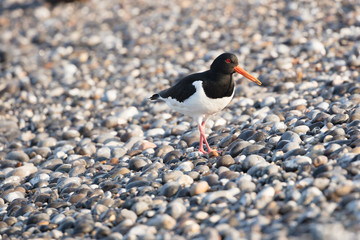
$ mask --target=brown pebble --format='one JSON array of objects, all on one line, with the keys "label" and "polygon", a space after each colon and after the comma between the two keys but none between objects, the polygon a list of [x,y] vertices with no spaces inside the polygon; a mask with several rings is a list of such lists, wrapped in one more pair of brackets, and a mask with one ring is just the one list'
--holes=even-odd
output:
[{"label": "brown pebble", "polygon": [[49,225],[49,221],[45,220],[38,222],[38,226],[45,225]]},{"label": "brown pebble", "polygon": [[147,149],[151,148],[153,149],[157,147],[157,145],[152,142],[149,142],[147,141],[143,143],[139,146],[139,149],[143,151]]},{"label": "brown pebble", "polygon": [[210,152],[209,155],[210,158],[214,157],[218,157],[219,155],[220,154],[216,151],[214,150]]},{"label": "brown pebble", "polygon": [[138,149],[130,151],[127,155],[129,155],[131,157],[138,155],[142,153],[142,150],[141,149]]},{"label": "brown pebble", "polygon": [[193,184],[190,188],[190,195],[192,196],[207,192],[207,191],[209,188],[209,184],[205,181],[200,181],[200,182]]},{"label": "brown pebble", "polygon": [[351,152],[355,154],[360,154],[360,147],[357,147],[353,148]]},{"label": "brown pebble", "polygon": [[336,195],[340,196],[344,196],[348,194],[352,191],[353,187],[351,184],[347,183],[343,184],[337,187],[335,191]]},{"label": "brown pebble", "polygon": [[318,167],[327,163],[328,162],[328,158],[326,156],[322,155],[319,156],[317,156],[314,160],[313,158],[313,163],[315,167]]},{"label": "brown pebble", "polygon": [[274,216],[278,214],[279,210],[279,206],[278,205],[275,201],[271,201],[266,207],[266,214],[271,215],[269,216]]},{"label": "brown pebble", "polygon": [[119,163],[119,159],[115,158],[111,158],[109,162],[109,164],[114,165],[118,164]]},{"label": "brown pebble", "polygon": [[306,106],[304,105],[299,105],[295,107],[296,110],[301,111],[305,110],[306,108]]},{"label": "brown pebble", "polygon": [[152,124],[145,124],[141,126],[144,128],[142,129],[146,130],[150,129],[151,125]]},{"label": "brown pebble", "polygon": [[86,194],[75,194],[71,195],[68,201],[73,204],[77,203],[77,202],[86,197]]}]

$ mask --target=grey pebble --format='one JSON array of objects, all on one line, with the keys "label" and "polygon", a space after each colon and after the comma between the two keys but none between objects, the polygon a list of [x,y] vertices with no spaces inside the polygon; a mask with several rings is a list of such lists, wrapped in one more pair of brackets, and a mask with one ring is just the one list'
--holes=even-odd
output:
[{"label": "grey pebble", "polygon": [[39,142],[37,145],[39,147],[48,147],[50,148],[56,146],[57,142],[57,140],[55,138],[51,137],[44,139],[40,141]]},{"label": "grey pebble", "polygon": [[232,165],[236,162],[235,161],[230,155],[225,155],[223,156],[222,156],[218,159],[217,164],[217,166],[225,166],[227,167]]},{"label": "grey pebble", "polygon": [[14,192],[10,192],[5,195],[4,198],[5,201],[10,202],[14,201],[16,199],[23,198],[25,197],[25,193],[18,191],[12,191]]},{"label": "grey pebble", "polygon": [[159,147],[158,147],[155,152],[155,156],[162,158],[164,158],[168,153],[173,151],[175,149],[170,145],[163,145]]},{"label": "grey pebble", "polygon": [[257,164],[261,163],[265,163],[266,162],[264,158],[258,155],[250,155],[246,157],[242,164],[242,166],[244,170],[248,170],[249,169]]},{"label": "grey pebble", "polygon": [[246,141],[239,141],[235,143],[234,143],[232,148],[230,150],[230,155],[233,157],[235,157],[239,155],[245,148],[251,144],[252,143],[250,143]]},{"label": "grey pebble", "polygon": [[23,166],[16,168],[8,173],[6,176],[7,177],[13,176],[17,176],[21,178],[24,178],[32,174],[37,172],[38,171],[37,167],[33,166],[35,165],[31,163],[25,163]]},{"label": "grey pebble", "polygon": [[182,200],[175,200],[171,202],[170,202],[167,207],[166,212],[168,214],[175,219],[176,219],[182,216],[186,211],[186,206],[184,206],[184,204]]},{"label": "grey pebble", "polygon": [[173,171],[166,172],[162,174],[162,181],[165,183],[172,181],[175,181],[184,174],[182,171],[177,170],[173,170]]},{"label": "grey pebble", "polygon": [[131,208],[132,211],[136,213],[135,214],[139,216],[140,215],[146,211],[150,209],[150,207],[148,203],[147,202],[139,201],[141,202],[136,202]]},{"label": "grey pebble", "polygon": [[108,147],[104,147],[97,149],[95,156],[96,158],[100,158],[100,159],[104,158],[105,159],[109,159],[111,156],[111,149]]},{"label": "grey pebble", "polygon": [[21,162],[27,162],[29,161],[29,157],[25,152],[21,151],[11,151],[13,152],[9,152],[6,156],[5,159],[12,160],[20,161]]},{"label": "grey pebble", "polygon": [[129,166],[128,166],[130,170],[133,170],[138,171],[149,163],[148,161],[143,158],[134,158],[129,161]]},{"label": "grey pebble", "polygon": [[167,197],[171,197],[175,195],[179,190],[180,188],[180,184],[177,182],[168,182],[162,186],[159,190],[159,194]]},{"label": "grey pebble", "polygon": [[235,195],[239,193],[241,191],[237,188],[233,188],[228,190],[223,190],[209,193],[203,198],[202,203],[203,204],[207,204],[212,202],[219,198],[224,198],[228,200],[230,202],[235,202],[236,200]]},{"label": "grey pebble", "polygon": [[299,202],[307,205],[311,203],[312,202],[316,203],[316,202],[321,200],[322,197],[323,199],[323,195],[322,193],[318,188],[314,187],[310,187],[303,191],[303,192],[300,199],[299,198]]},{"label": "grey pebble", "polygon": [[284,164],[285,170],[289,171],[293,171],[298,169],[300,166],[308,164],[311,164],[311,158],[304,156],[299,156],[299,155],[285,161]]},{"label": "grey pebble", "polygon": [[347,122],[348,118],[349,120],[349,115],[345,114],[339,114],[341,113],[337,114],[331,119],[331,122],[336,125],[337,124],[339,124]]},{"label": "grey pebble", "polygon": [[295,133],[290,131],[288,131],[284,133],[281,138],[280,141],[283,140],[287,140],[291,142],[294,142],[298,144],[301,144],[302,141],[298,134]]},{"label": "grey pebble", "polygon": [[80,136],[80,134],[77,130],[71,129],[73,130],[69,130],[65,132],[62,134],[62,138],[66,140],[75,138]]}]

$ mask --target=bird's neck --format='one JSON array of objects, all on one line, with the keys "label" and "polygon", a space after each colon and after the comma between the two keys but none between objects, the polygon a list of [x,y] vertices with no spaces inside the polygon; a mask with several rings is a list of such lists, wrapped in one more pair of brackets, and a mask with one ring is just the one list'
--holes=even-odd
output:
[{"label": "bird's neck", "polygon": [[209,76],[213,79],[221,79],[230,81],[232,80],[232,76],[233,74],[224,73],[210,69],[209,72]]}]

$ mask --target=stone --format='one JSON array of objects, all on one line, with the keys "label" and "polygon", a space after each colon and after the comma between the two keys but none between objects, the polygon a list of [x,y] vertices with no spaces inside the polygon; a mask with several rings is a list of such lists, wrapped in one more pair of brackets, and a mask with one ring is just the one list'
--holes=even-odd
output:
[{"label": "stone", "polygon": [[320,167],[318,166],[324,165],[328,163],[328,158],[326,156],[322,155],[320,155],[313,159],[313,163],[315,167]]},{"label": "stone", "polygon": [[190,195],[192,196],[201,194],[207,192],[207,191],[209,188],[209,184],[205,181],[201,181],[197,183],[194,183],[190,188]]},{"label": "stone", "polygon": [[148,225],[153,226],[154,226],[158,229],[163,229],[170,230],[174,228],[176,224],[176,220],[167,214],[159,214],[161,215],[157,215],[153,218],[152,218],[148,221]]},{"label": "stone", "polygon": [[255,206],[257,209],[261,209],[263,208],[272,201],[275,195],[275,191],[273,187],[269,186],[268,186],[264,188],[257,194],[255,201]]},{"label": "stone", "polygon": [[224,166],[228,167],[234,164],[235,164],[235,160],[230,156],[232,155],[225,155],[220,157],[219,157],[217,161],[217,166]]},{"label": "stone", "polygon": [[5,159],[14,160],[22,162],[27,162],[29,161],[29,157],[25,152],[21,151],[13,151],[9,153],[8,153],[5,158]]},{"label": "stone", "polygon": [[16,168],[7,174],[7,177],[13,176],[17,176],[21,178],[24,178],[32,174],[37,172],[38,171],[37,167],[35,167],[33,163],[25,163],[23,166]]}]

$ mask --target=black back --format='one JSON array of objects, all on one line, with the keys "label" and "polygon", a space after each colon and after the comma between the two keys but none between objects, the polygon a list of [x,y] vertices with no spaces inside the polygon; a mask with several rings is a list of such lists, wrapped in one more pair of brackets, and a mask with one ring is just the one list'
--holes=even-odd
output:
[{"label": "black back", "polygon": [[196,89],[192,82],[201,80],[203,83],[203,87],[206,95],[210,98],[216,98],[229,97],[233,94],[234,88],[234,82],[231,75],[235,72],[234,67],[238,65],[238,61],[236,56],[230,53],[224,53],[217,57],[211,65],[210,70],[204,72],[192,74],[184,78],[179,81],[173,86],[168,89],[162,91],[158,94],[155,94],[149,99],[154,100],[161,96],[162,98],[166,98],[170,97],[175,99],[180,102],[184,102],[188,98],[195,93]]}]

